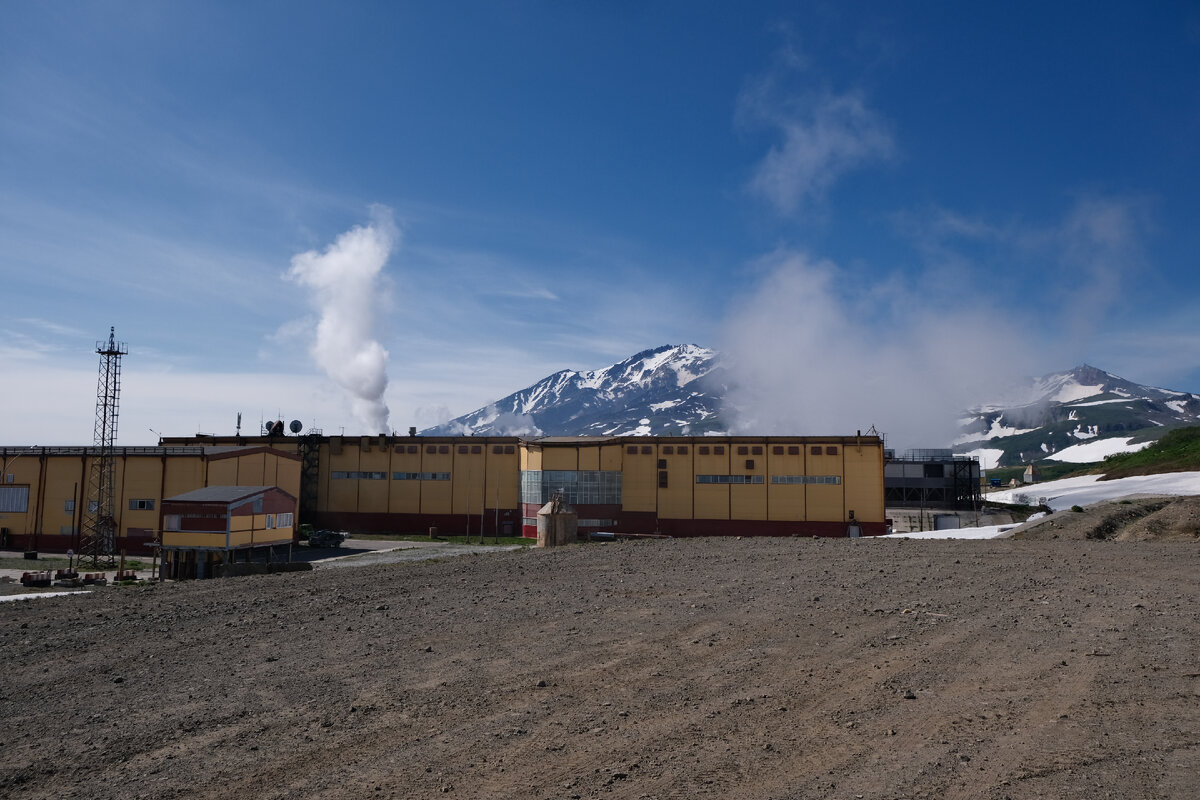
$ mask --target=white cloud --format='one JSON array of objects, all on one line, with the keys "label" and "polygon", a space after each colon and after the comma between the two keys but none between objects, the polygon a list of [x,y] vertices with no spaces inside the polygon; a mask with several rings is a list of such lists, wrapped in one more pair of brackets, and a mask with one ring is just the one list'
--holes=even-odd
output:
[{"label": "white cloud", "polygon": [[780,139],[758,165],[749,183],[750,190],[769,201],[779,213],[789,215],[808,204],[821,201],[835,182],[846,173],[871,163],[891,159],[896,149],[885,120],[867,106],[859,93],[826,94],[813,98],[780,96],[773,80],[764,80],[742,95],[740,118],[775,129]]}]

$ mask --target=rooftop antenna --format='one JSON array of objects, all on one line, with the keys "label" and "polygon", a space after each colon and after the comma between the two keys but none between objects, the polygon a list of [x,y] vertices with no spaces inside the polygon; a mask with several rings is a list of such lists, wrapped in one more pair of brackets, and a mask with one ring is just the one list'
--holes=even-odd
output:
[{"label": "rooftop antenna", "polygon": [[242,412],[238,411],[236,419],[236,436],[240,437],[240,434],[242,422]]},{"label": "rooftop antenna", "polygon": [[80,537],[80,562],[89,558],[94,567],[115,566],[116,525],[115,520],[115,466],[114,447],[117,431],[119,403],[121,357],[129,352],[125,344],[115,341],[115,328],[111,326],[109,340],[97,342],[96,352],[100,357],[94,431],[94,443],[99,452],[92,459],[88,488],[88,499]]}]

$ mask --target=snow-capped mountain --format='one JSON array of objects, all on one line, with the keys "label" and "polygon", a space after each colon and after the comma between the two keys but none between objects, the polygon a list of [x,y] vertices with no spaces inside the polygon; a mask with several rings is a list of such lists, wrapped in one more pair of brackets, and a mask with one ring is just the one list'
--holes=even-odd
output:
[{"label": "snow-capped mountain", "polygon": [[725,392],[724,371],[714,350],[687,344],[663,346],[645,351],[603,369],[592,371],[563,370],[494,403],[422,433],[431,435],[638,435],[701,434],[724,430],[717,414]]},{"label": "snow-capped mountain", "polygon": [[954,444],[956,452],[979,454],[987,467],[1023,464],[1044,459],[1078,462],[1101,461],[1106,454],[1137,449],[1156,437],[1163,428],[1200,424],[1200,397],[1193,394],[1140,385],[1085,364],[1066,372],[1049,374],[1032,380],[1007,400],[980,406],[961,422],[963,434]]}]

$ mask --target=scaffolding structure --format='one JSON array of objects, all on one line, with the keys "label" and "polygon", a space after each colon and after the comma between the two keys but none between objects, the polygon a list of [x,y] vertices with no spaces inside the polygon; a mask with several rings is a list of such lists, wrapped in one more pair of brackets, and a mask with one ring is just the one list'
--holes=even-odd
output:
[{"label": "scaffolding structure", "polygon": [[96,352],[100,357],[94,432],[94,442],[97,452],[91,463],[86,506],[80,536],[79,553],[81,565],[87,559],[94,567],[115,566],[116,521],[115,516],[115,466],[114,447],[116,438],[119,404],[121,357],[129,352],[125,345],[115,340],[115,328],[111,328],[107,342],[97,342]]}]

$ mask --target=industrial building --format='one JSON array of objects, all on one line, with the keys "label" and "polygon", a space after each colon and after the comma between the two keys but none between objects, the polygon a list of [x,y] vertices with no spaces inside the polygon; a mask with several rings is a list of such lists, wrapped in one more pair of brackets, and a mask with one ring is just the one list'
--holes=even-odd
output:
[{"label": "industrial building", "polygon": [[888,452],[884,469],[885,489],[885,501],[888,508],[906,508],[963,510],[978,509],[981,498],[981,474],[979,461],[972,456],[954,455],[951,449],[913,449],[898,457]]},{"label": "industrial building", "polygon": [[88,481],[99,459],[110,457],[113,481],[114,552],[144,555],[151,553],[150,544],[159,539],[164,527],[164,500],[211,486],[271,486],[297,498],[300,490],[300,456],[261,444],[234,446],[200,446],[116,447],[104,454],[98,447],[48,447],[0,448],[0,547],[53,551],[80,550],[80,539],[88,503],[95,503],[87,498]]},{"label": "industrial building", "polygon": [[[350,531],[427,532],[431,526],[446,534],[536,536],[536,511],[558,493],[578,512],[580,534],[596,531],[694,536],[709,535],[875,535],[885,532],[883,441],[875,435],[816,437],[470,437],[277,435],[164,439],[160,447],[114,448],[116,526],[120,548],[142,553],[153,540],[163,541],[165,504],[207,487],[276,487],[298,501],[297,522]],[[78,538],[83,494],[95,448],[0,448],[6,466],[0,490],[0,522],[13,546],[65,551]]]}]

